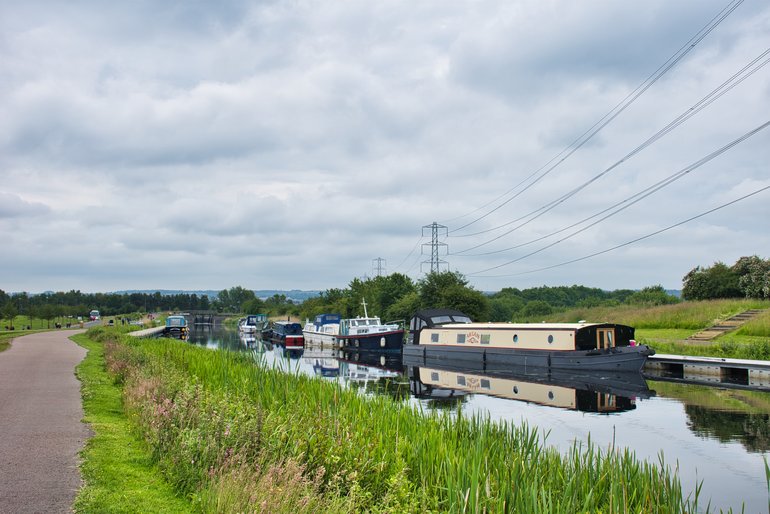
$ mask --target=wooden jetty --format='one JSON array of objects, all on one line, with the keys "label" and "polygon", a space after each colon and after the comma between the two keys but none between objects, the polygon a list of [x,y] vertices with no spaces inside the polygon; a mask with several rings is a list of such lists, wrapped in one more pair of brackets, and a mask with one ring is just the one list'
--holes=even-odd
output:
[{"label": "wooden jetty", "polygon": [[131,332],[127,334],[134,337],[142,338],[146,338],[159,336],[165,332],[166,326],[158,326]]}]

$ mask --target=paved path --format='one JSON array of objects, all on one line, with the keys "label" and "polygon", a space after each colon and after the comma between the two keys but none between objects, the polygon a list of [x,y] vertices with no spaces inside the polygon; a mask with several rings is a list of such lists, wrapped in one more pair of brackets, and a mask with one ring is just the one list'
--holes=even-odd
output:
[{"label": "paved path", "polygon": [[73,501],[81,482],[78,467],[78,453],[90,433],[81,420],[83,416],[80,392],[80,383],[74,375],[75,366],[85,357],[87,351],[67,338],[82,331],[67,330],[33,334],[14,339],[10,348],[0,354],[0,513],[70,513]]}]

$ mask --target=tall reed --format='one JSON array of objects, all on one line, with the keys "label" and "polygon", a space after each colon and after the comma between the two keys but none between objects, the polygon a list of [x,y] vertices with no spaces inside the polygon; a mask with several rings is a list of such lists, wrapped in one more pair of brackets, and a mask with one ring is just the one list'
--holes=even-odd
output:
[{"label": "tall reed", "polygon": [[[110,367],[125,384],[126,410],[151,448],[156,461],[179,490],[196,497],[204,511],[286,511],[310,505],[315,512],[694,512],[697,508],[697,492],[689,498],[683,494],[676,472],[661,460],[656,464],[638,460],[629,450],[601,449],[592,444],[576,445],[564,456],[541,441],[535,428],[456,413],[423,412],[387,397],[364,397],[333,383],[271,369],[244,354],[209,350],[169,340],[110,344]],[[281,488],[281,481],[298,494],[260,494],[260,488]]]}]

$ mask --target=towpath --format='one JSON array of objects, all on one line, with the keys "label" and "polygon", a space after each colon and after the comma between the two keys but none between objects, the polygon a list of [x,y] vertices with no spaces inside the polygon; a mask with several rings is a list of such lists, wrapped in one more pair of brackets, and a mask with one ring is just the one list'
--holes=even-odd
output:
[{"label": "towpath", "polygon": [[68,330],[39,333],[16,338],[8,350],[0,353],[0,513],[71,513],[72,504],[81,482],[78,467],[78,453],[90,433],[81,420],[83,416],[79,382],[74,374],[76,365],[85,357],[87,351],[67,338],[81,331]]}]

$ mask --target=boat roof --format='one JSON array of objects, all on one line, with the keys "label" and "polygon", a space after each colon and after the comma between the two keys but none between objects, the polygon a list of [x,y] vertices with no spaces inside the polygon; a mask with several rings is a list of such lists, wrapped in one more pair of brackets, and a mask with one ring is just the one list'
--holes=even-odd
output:
[{"label": "boat roof", "polygon": [[621,326],[613,323],[589,322],[565,323],[520,323],[492,322],[482,323],[475,322],[471,323],[447,323],[438,325],[434,328],[461,328],[467,330],[565,330],[577,330],[594,326]]}]

